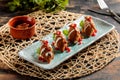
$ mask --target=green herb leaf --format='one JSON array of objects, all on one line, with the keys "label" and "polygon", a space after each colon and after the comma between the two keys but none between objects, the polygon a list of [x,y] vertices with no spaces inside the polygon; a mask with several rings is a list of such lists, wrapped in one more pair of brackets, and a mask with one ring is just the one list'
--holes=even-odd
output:
[{"label": "green herb leaf", "polygon": [[11,11],[15,11],[16,10],[16,6],[10,6],[9,9]]},{"label": "green herb leaf", "polygon": [[53,40],[55,40],[55,34],[53,34]]},{"label": "green herb leaf", "polygon": [[67,7],[68,1],[69,0],[13,0],[7,3],[10,11],[21,10],[34,10],[34,9],[38,10],[38,9],[48,12],[56,12],[60,10],[65,9],[66,5]]},{"label": "green herb leaf", "polygon": [[40,54],[40,48],[38,48],[36,53],[39,54]]},{"label": "green herb leaf", "polygon": [[84,27],[84,22],[83,19],[80,23],[81,28]]},{"label": "green herb leaf", "polygon": [[68,36],[68,32],[70,31],[67,30],[63,30],[63,34],[66,36]]}]

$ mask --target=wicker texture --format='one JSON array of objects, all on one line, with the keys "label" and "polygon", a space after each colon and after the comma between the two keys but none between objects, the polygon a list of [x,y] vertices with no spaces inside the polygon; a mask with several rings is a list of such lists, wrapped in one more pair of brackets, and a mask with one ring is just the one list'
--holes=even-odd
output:
[{"label": "wicker texture", "polygon": [[81,14],[77,14],[69,12],[63,11],[62,11],[57,14],[51,14],[49,13],[47,14],[40,11],[36,11],[38,12],[35,12],[27,15],[34,17],[35,17],[36,21],[37,21],[36,26],[36,35],[31,38],[32,39],[26,40],[20,40],[14,39],[10,36],[9,32],[9,28],[7,25],[7,24],[1,27],[0,28],[0,59],[3,62],[12,69],[19,73],[23,75],[27,75],[40,78],[43,79],[62,79],[80,77],[89,74],[101,69],[102,68],[114,59],[116,55],[117,52],[118,54],[119,46],[118,34],[116,30],[113,30],[109,33],[91,45],[77,54],[66,61],[54,69],[52,70],[44,70],[22,59],[18,56],[18,52],[22,49],[29,45],[30,45],[37,40],[43,39],[42,38],[43,36],[51,32],[53,32],[63,26],[64,26],[64,24],[71,22],[81,16]]}]

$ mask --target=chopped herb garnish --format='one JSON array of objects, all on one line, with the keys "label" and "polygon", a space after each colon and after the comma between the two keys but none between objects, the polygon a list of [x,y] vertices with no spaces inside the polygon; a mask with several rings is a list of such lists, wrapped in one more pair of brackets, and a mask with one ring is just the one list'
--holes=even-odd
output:
[{"label": "chopped herb garnish", "polygon": [[55,40],[55,34],[53,34],[53,40]]},{"label": "chopped herb garnish", "polygon": [[68,30],[63,30],[63,34],[66,36],[68,36]]},{"label": "chopped herb garnish", "polygon": [[40,48],[37,49],[37,54],[40,54]]},{"label": "chopped herb garnish", "polygon": [[31,11],[38,10],[39,9],[44,11],[47,12],[54,12],[65,9],[65,8],[68,4],[69,1],[67,0],[11,0],[7,3],[7,7],[8,6],[10,11],[25,10],[31,10],[29,11],[33,10]]},{"label": "chopped herb garnish", "polygon": [[80,27],[83,28],[84,27],[84,23],[83,19],[80,23]]}]

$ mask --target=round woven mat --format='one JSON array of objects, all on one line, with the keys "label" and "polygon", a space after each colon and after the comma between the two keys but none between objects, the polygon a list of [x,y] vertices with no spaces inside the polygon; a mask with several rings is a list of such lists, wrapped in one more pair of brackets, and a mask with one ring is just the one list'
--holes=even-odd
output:
[{"label": "round woven mat", "polygon": [[33,36],[31,39],[27,40],[20,40],[14,39],[10,36],[9,32],[9,28],[7,25],[7,24],[1,27],[0,28],[0,59],[3,62],[12,69],[19,73],[23,75],[27,75],[40,78],[43,79],[62,79],[80,77],[89,74],[101,69],[102,68],[115,58],[116,53],[118,53],[119,47],[118,34],[116,30],[113,30],[109,33],[91,45],[66,61],[54,69],[52,70],[44,70],[22,59],[18,56],[18,52],[22,49],[29,45],[30,45],[37,40],[43,39],[42,38],[43,36],[51,32],[53,32],[61,27],[65,24],[69,22],[71,22],[80,16],[81,16],[81,14],[77,14],[64,11],[62,11],[57,14],[51,14],[49,13],[47,14],[40,11],[36,11],[38,12],[35,12],[27,15],[34,17],[35,17],[36,21],[37,21],[36,26],[36,34],[38,35]]}]

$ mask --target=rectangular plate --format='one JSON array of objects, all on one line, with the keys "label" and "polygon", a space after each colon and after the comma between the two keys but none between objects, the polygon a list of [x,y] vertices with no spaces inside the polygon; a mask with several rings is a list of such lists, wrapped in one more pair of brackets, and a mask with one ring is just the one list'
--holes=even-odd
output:
[{"label": "rectangular plate", "polygon": [[[113,25],[105,21],[98,18],[93,17],[94,22],[96,26],[96,28],[98,31],[96,35],[97,36],[87,38],[82,40],[82,44],[80,45],[77,44],[71,47],[71,51],[68,53],[67,54],[65,50],[63,53],[56,53],[53,60],[48,64],[46,63],[42,63],[37,60],[34,56],[34,53],[35,55],[37,49],[40,47],[41,43],[41,42],[38,41],[27,47],[19,52],[19,56],[24,59],[34,64],[35,65],[40,67],[44,69],[52,69],[59,65],[60,64],[64,61],[66,60],[77,53],[91,44],[103,36],[109,32],[116,27],[113,26]],[[51,44],[53,40],[53,33],[50,33],[50,34],[44,37],[43,40],[49,40],[47,41]],[[79,24],[81,20],[84,20],[85,15],[82,16],[73,22],[77,24],[77,27],[81,26]],[[61,31],[69,28],[67,27],[70,25],[65,25],[64,27],[59,30]]]}]

